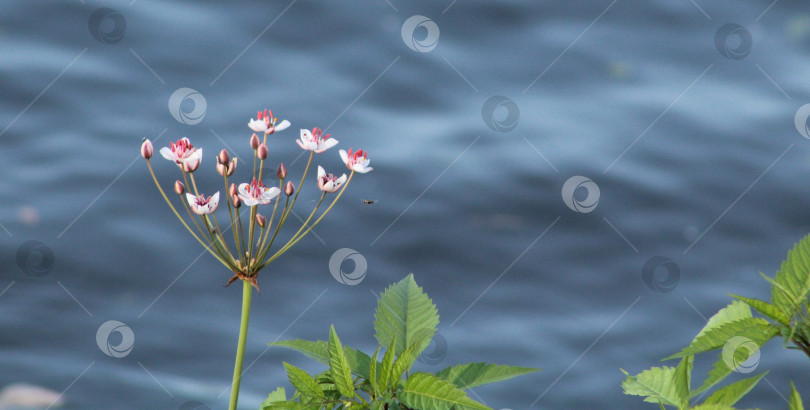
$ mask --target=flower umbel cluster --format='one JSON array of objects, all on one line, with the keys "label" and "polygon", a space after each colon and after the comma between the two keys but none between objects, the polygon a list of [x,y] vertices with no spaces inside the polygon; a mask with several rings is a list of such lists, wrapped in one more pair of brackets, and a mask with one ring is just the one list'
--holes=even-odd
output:
[{"label": "flower umbel cluster", "polygon": [[[141,147],[141,154],[145,159],[156,186],[175,215],[198,242],[233,273],[228,285],[238,279],[249,283],[258,290],[257,278],[260,271],[307,235],[329,212],[342,195],[355,173],[369,173],[367,153],[361,150],[339,151],[341,159],[351,172],[337,177],[318,165],[317,186],[322,193],[318,202],[302,225],[286,243],[271,253],[271,249],[281,228],[285,223],[299,195],[292,181],[287,181],[287,168],[281,162],[273,179],[278,181],[265,185],[263,171],[268,156],[267,137],[290,126],[287,120],[278,121],[269,110],[258,111],[257,117],[249,120],[248,127],[255,132],[250,139],[250,145],[253,150],[253,170],[250,182],[232,183],[230,179],[237,167],[237,158],[232,158],[225,148],[216,156],[216,170],[223,177],[228,215],[231,224],[220,226],[216,216],[220,203],[220,191],[208,196],[198,189],[194,175],[202,160],[202,148],[194,147],[188,138],[183,138],[159,150],[160,154],[177,165],[182,174],[182,180],[175,181],[174,190],[187,213],[184,218],[167,195],[156,178],[150,159],[154,153],[152,142],[146,138]],[[318,128],[300,130],[300,137],[296,142],[304,151],[310,151],[309,159],[297,187],[302,187],[315,155],[334,147],[339,142]],[[316,217],[327,195],[336,193],[330,204]]]}]

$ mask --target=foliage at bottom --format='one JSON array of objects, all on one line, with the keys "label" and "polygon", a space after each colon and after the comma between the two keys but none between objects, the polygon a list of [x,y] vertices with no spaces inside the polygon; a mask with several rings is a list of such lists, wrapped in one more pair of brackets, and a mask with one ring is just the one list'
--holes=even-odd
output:
[{"label": "foliage at bottom", "polygon": [[[771,302],[731,294],[736,300],[712,316],[703,328],[688,346],[663,360],[681,359],[677,367],[654,367],[634,376],[622,371],[628,376],[622,385],[625,394],[643,396],[645,401],[658,403],[660,407],[671,406],[679,409],[716,410],[729,410],[765,376],[766,372],[734,382],[716,390],[700,404],[690,407],[732,373],[748,374],[754,372],[759,362],[760,348],[772,339],[781,338],[784,347],[800,351],[810,358],[810,252],[810,234],[791,249],[774,278],[762,275],[771,286]],[[701,385],[694,390],[691,386],[691,373],[695,355],[715,350],[721,351],[718,359]],[[791,382],[791,392],[788,402],[789,410],[803,410],[803,405],[799,394]],[[765,317],[753,317],[752,308],[760,314]]]},{"label": "foliage at bottom", "polygon": [[401,281],[392,285],[380,296],[375,315],[374,328],[379,347],[370,355],[343,345],[332,325],[327,341],[292,340],[270,343],[270,345],[290,348],[329,366],[324,372],[313,375],[288,363],[283,363],[294,391],[290,396],[282,386],[272,392],[262,404],[261,410],[296,409],[359,409],[382,410],[402,409],[425,410],[484,410],[490,408],[470,398],[464,390],[482,385],[506,380],[540,370],[538,369],[478,362],[452,366],[435,373],[411,372],[411,367],[420,355],[429,345],[436,332],[439,321],[439,315],[432,301],[415,282],[411,274]]}]

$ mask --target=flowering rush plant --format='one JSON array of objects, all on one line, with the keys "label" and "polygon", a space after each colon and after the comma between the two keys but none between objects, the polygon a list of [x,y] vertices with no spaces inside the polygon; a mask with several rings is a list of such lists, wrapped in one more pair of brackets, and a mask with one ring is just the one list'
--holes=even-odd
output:
[{"label": "flowering rush plant", "polygon": [[[238,184],[230,182],[239,162],[223,148],[216,157],[216,170],[224,179],[224,196],[218,191],[210,195],[198,188],[194,176],[202,161],[202,148],[195,147],[187,137],[160,149],[161,156],[177,165],[182,175],[173,185],[178,198],[173,202],[158,181],[151,164],[154,148],[151,140],[145,139],[141,147],[141,155],[146,159],[148,168],[159,191],[170,208],[190,234],[213,256],[233,274],[226,286],[238,280],[244,285],[241,322],[229,409],[236,409],[239,391],[250,310],[252,287],[259,291],[258,277],[261,270],[291,248],[320,223],[343,194],[355,174],[371,172],[367,152],[360,150],[339,151],[340,156],[350,173],[338,177],[319,166],[317,172],[317,187],[322,192],[319,201],[295,234],[273,252],[270,252],[281,228],[285,223],[303,187],[315,154],[324,153],[339,142],[318,128],[301,130],[297,144],[310,155],[297,189],[292,181],[287,181],[287,170],[283,162],[278,165],[275,177],[279,186],[264,182],[268,175],[263,175],[264,164],[268,157],[267,137],[292,125],[286,120],[278,122],[270,110],[258,111],[257,117],[249,120],[248,127],[254,132],[250,138],[250,145],[253,150],[252,178]],[[216,214],[223,196],[231,224],[220,226]],[[329,205],[315,218],[328,194],[335,194]],[[174,202],[179,202],[186,212],[179,211]]]}]

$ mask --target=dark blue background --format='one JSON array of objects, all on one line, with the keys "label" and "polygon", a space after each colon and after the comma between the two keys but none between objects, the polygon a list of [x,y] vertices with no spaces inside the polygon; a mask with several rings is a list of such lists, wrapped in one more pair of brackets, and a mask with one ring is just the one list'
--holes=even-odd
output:
[{"label": "dark blue background", "polygon": [[[768,286],[756,272],[774,273],[790,247],[809,231],[807,179],[810,145],[794,126],[794,113],[810,100],[810,6],[794,1],[570,2],[566,1],[348,2],[188,2],[3,1],[0,16],[0,224],[0,344],[0,386],[22,381],[64,391],[67,409],[176,409],[190,399],[225,408],[238,327],[240,288],[222,288],[230,275],[188,235],[162,202],[137,151],[142,137],[156,139],[156,149],[184,136],[206,150],[198,181],[209,191],[220,189],[212,155],[227,145],[249,159],[247,119],[267,106],[294,126],[270,139],[271,162],[284,161],[296,179],[304,165],[294,141],[300,128],[327,127],[343,148],[368,148],[375,171],[356,177],[340,204],[312,234],[261,275],[262,295],[255,295],[246,362],[240,409],[255,409],[270,390],[287,382],[281,362],[287,361],[314,371],[324,368],[293,352],[264,346],[274,338],[326,338],[333,322],[345,344],[373,352],[373,294],[411,272],[438,305],[447,346],[438,365],[418,364],[429,372],[469,360],[542,367],[544,371],[474,392],[492,408],[656,408],[621,393],[622,368],[637,374],[687,344],[709,316],[730,301],[727,292],[766,298]],[[741,406],[784,409],[790,380],[807,393],[807,359],[774,341],[763,349],[758,370],[771,370]],[[107,320],[123,321],[135,332],[135,349],[121,360],[105,356],[95,344],[96,329]],[[354,248],[368,260],[368,274],[358,286],[341,285],[329,274],[328,259],[339,248]],[[207,99],[206,117],[197,125],[180,124],[168,112],[168,97],[181,86],[197,90]],[[400,35],[404,20],[424,14],[441,28],[437,48],[424,54],[409,49]],[[592,213],[578,213],[566,207],[560,192],[565,181],[580,174],[600,187],[600,203]],[[42,279],[25,276],[15,261],[18,248],[28,240],[42,241],[54,252],[53,266]],[[655,292],[642,281],[642,265],[657,254],[672,259],[681,271],[672,292]],[[95,39],[87,28],[91,14],[102,6],[117,10],[127,23],[123,39],[110,45]],[[516,127],[507,133],[488,128],[481,111],[486,101],[497,94],[511,99],[521,111]],[[715,46],[715,34],[726,23],[740,24],[754,39],[749,55],[737,60],[724,57]],[[154,166],[167,190],[178,174],[171,163],[155,157]],[[317,157],[329,171],[342,168],[335,148]],[[314,203],[312,179],[296,210],[303,217]],[[700,382],[715,354],[700,358],[694,377]],[[247,179],[246,160],[236,173]],[[504,106],[494,114],[504,120]]]}]

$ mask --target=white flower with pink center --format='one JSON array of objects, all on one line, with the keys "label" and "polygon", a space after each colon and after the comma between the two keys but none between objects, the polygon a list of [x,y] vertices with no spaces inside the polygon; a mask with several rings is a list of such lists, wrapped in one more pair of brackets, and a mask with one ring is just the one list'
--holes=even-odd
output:
[{"label": "white flower with pink center", "polygon": [[330,133],[323,136],[320,128],[315,127],[312,131],[304,129],[300,129],[300,140],[295,140],[302,149],[313,151],[316,153],[321,153],[336,145],[339,142],[333,138],[330,139]]},{"label": "white flower with pink center", "polygon": [[263,112],[259,111],[256,119],[250,119],[248,125],[251,130],[258,133],[263,133],[266,135],[274,133],[276,131],[281,131],[287,128],[291,125],[289,121],[283,120],[276,126],[277,118],[273,117],[272,111],[265,109]]},{"label": "white flower with pink center", "polygon": [[280,189],[276,187],[267,188],[261,181],[254,179],[250,184],[244,183],[240,184],[238,188],[238,196],[243,203],[248,206],[254,206],[261,203],[262,205],[270,203],[273,199],[279,195]]},{"label": "white flower with pink center", "polygon": [[161,148],[160,153],[165,159],[173,161],[182,169],[184,164],[188,162],[191,163],[195,161],[201,161],[202,155],[202,149],[195,148],[190,142],[188,138],[183,138],[174,143],[170,143],[170,147],[165,147]]},{"label": "white flower with pink center", "polygon": [[343,184],[347,178],[345,174],[338,178],[332,174],[327,174],[322,166],[318,166],[318,188],[322,191],[329,193],[333,193],[337,191]]},{"label": "white flower with pink center", "polygon": [[368,153],[361,150],[354,152],[350,148],[347,152],[341,149],[339,152],[341,158],[346,165],[348,169],[352,170],[359,173],[366,173],[373,170],[373,168],[368,166],[370,161],[367,157]]},{"label": "white flower with pink center", "polygon": [[206,198],[204,195],[195,196],[189,193],[186,193],[186,197],[191,210],[196,214],[201,215],[210,214],[217,210],[219,199],[219,192],[216,192],[214,195]]}]

